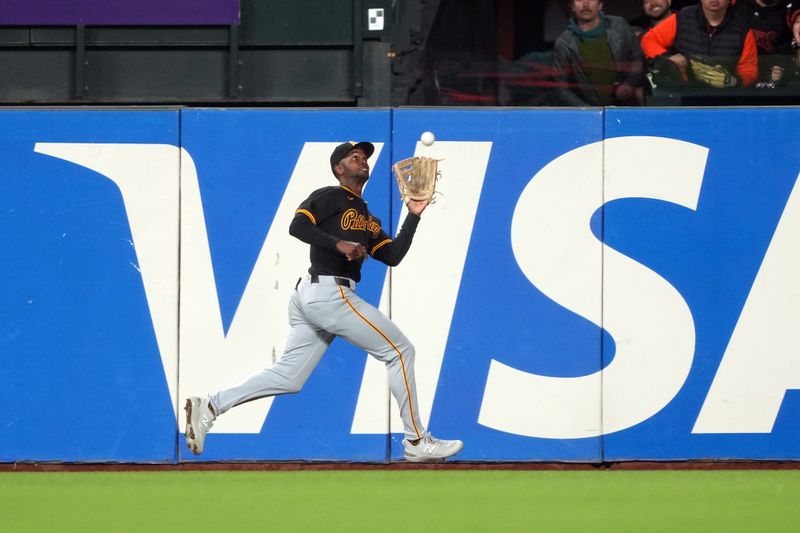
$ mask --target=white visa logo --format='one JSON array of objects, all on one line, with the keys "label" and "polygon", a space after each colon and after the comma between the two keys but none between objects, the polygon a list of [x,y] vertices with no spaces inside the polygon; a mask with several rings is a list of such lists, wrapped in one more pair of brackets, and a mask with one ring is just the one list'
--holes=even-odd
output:
[{"label": "white visa logo", "polygon": [[[593,238],[588,219],[606,202],[622,198],[653,198],[696,210],[708,149],[683,141],[654,137],[619,137],[580,147],[555,159],[534,176],[519,198],[510,230],[515,259],[530,282],[552,300],[608,331],[616,343],[616,358],[602,370],[585,376],[562,378],[523,372],[492,359],[482,400],[478,423],[509,433],[544,438],[585,438],[620,431],[653,417],[675,397],[689,374],[694,357],[695,335],[693,316],[681,294],[659,274]],[[265,354],[281,354],[286,335],[285,305],[293,285],[281,281],[295,277],[307,268],[307,246],[290,237],[286,229],[297,205],[312,190],[330,183],[321,171],[336,143],[305,143],[226,336],[223,329],[196,169],[189,153],[172,145],[37,143],[35,151],[85,166],[116,182],[123,197],[172,402],[182,432],[184,421],[178,415],[178,398],[227,386],[265,365]],[[800,190],[794,186],[692,433],[770,433],[787,390],[800,388],[800,338],[793,333],[800,318],[800,250]],[[401,286],[423,269],[412,253],[386,280],[380,306],[395,319],[428,359],[418,358],[417,375],[423,423],[428,422],[492,143],[438,142],[460,179],[459,202],[449,202],[448,213],[416,235],[414,248],[423,249],[450,242],[434,275],[426,277],[433,284],[446,273],[455,273],[444,286],[430,288],[430,309],[414,309],[398,300],[388,307],[389,286],[395,300],[402,297]],[[383,368],[369,358],[350,430],[355,433],[384,433],[389,429],[388,394]],[[272,403],[268,400],[241,405],[218,420],[220,433],[259,433]],[[180,381],[178,377],[178,242],[182,269],[180,276]],[[391,431],[399,431],[394,402]],[[443,327],[430,328],[432,314]]]}]

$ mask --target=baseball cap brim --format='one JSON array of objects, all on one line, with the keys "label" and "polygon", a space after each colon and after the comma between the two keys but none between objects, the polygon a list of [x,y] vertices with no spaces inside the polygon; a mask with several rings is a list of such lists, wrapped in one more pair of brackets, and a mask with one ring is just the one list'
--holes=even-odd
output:
[{"label": "baseball cap brim", "polygon": [[367,158],[371,157],[375,150],[374,144],[364,141],[359,142],[349,141],[337,146],[332,153],[330,159],[331,169],[332,169],[353,150],[360,149],[363,151]]}]

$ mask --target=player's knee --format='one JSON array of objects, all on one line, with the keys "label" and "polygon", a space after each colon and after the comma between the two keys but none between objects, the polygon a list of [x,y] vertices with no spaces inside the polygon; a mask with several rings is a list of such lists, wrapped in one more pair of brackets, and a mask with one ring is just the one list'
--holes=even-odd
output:
[{"label": "player's knee", "polygon": [[409,342],[402,350],[402,355],[407,365],[408,364],[413,364],[415,357],[415,349],[414,345]]},{"label": "player's knee", "polygon": [[413,363],[415,356],[415,347],[406,338],[389,344],[380,350],[371,353],[378,359],[386,364],[391,365],[398,363],[402,360],[406,364]]},{"label": "player's knee", "polygon": [[274,375],[275,376],[274,387],[276,394],[291,394],[300,392],[303,387],[305,381],[301,376],[297,375],[285,374],[276,372]]},{"label": "player's knee", "polygon": [[300,392],[302,389],[304,384],[301,380],[293,379],[289,379],[283,386],[283,394],[292,394]]}]

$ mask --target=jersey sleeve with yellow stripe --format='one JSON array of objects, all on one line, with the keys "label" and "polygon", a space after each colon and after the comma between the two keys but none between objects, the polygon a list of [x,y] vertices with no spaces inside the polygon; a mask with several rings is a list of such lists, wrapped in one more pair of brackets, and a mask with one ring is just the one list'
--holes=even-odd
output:
[{"label": "jersey sleeve with yellow stripe", "polygon": [[298,209],[297,209],[295,213],[298,214],[303,215],[310,219],[311,222],[315,225],[317,225],[317,222],[316,218],[309,210],[300,208]]},{"label": "jersey sleeve with yellow stripe", "polygon": [[290,233],[304,242],[330,250],[334,249],[337,241],[340,237],[320,228],[321,224],[336,214],[338,208],[335,196],[336,188],[328,187],[313,192],[308,198],[301,203],[295,211],[295,216],[290,227]]},{"label": "jersey sleeve with yellow stripe", "polygon": [[381,228],[377,234],[371,238],[369,243],[367,247],[368,252],[372,257],[379,250],[392,242],[392,240],[385,231]]},{"label": "jersey sleeve with yellow stripe", "polygon": [[396,266],[403,258],[406,254],[410,246],[418,224],[420,220],[420,216],[409,213],[406,217],[400,230],[395,239],[391,239],[382,229],[377,237],[371,240],[368,250],[371,256],[380,261],[390,266]]}]

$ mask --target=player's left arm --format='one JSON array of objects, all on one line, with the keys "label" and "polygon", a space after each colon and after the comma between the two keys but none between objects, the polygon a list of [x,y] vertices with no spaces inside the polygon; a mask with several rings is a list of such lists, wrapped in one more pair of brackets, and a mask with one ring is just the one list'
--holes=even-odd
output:
[{"label": "player's left arm", "polygon": [[419,215],[409,212],[404,221],[402,226],[395,239],[391,239],[382,228],[376,237],[372,239],[369,245],[369,254],[376,259],[390,266],[397,266],[405,256],[409,249],[420,220]]}]

